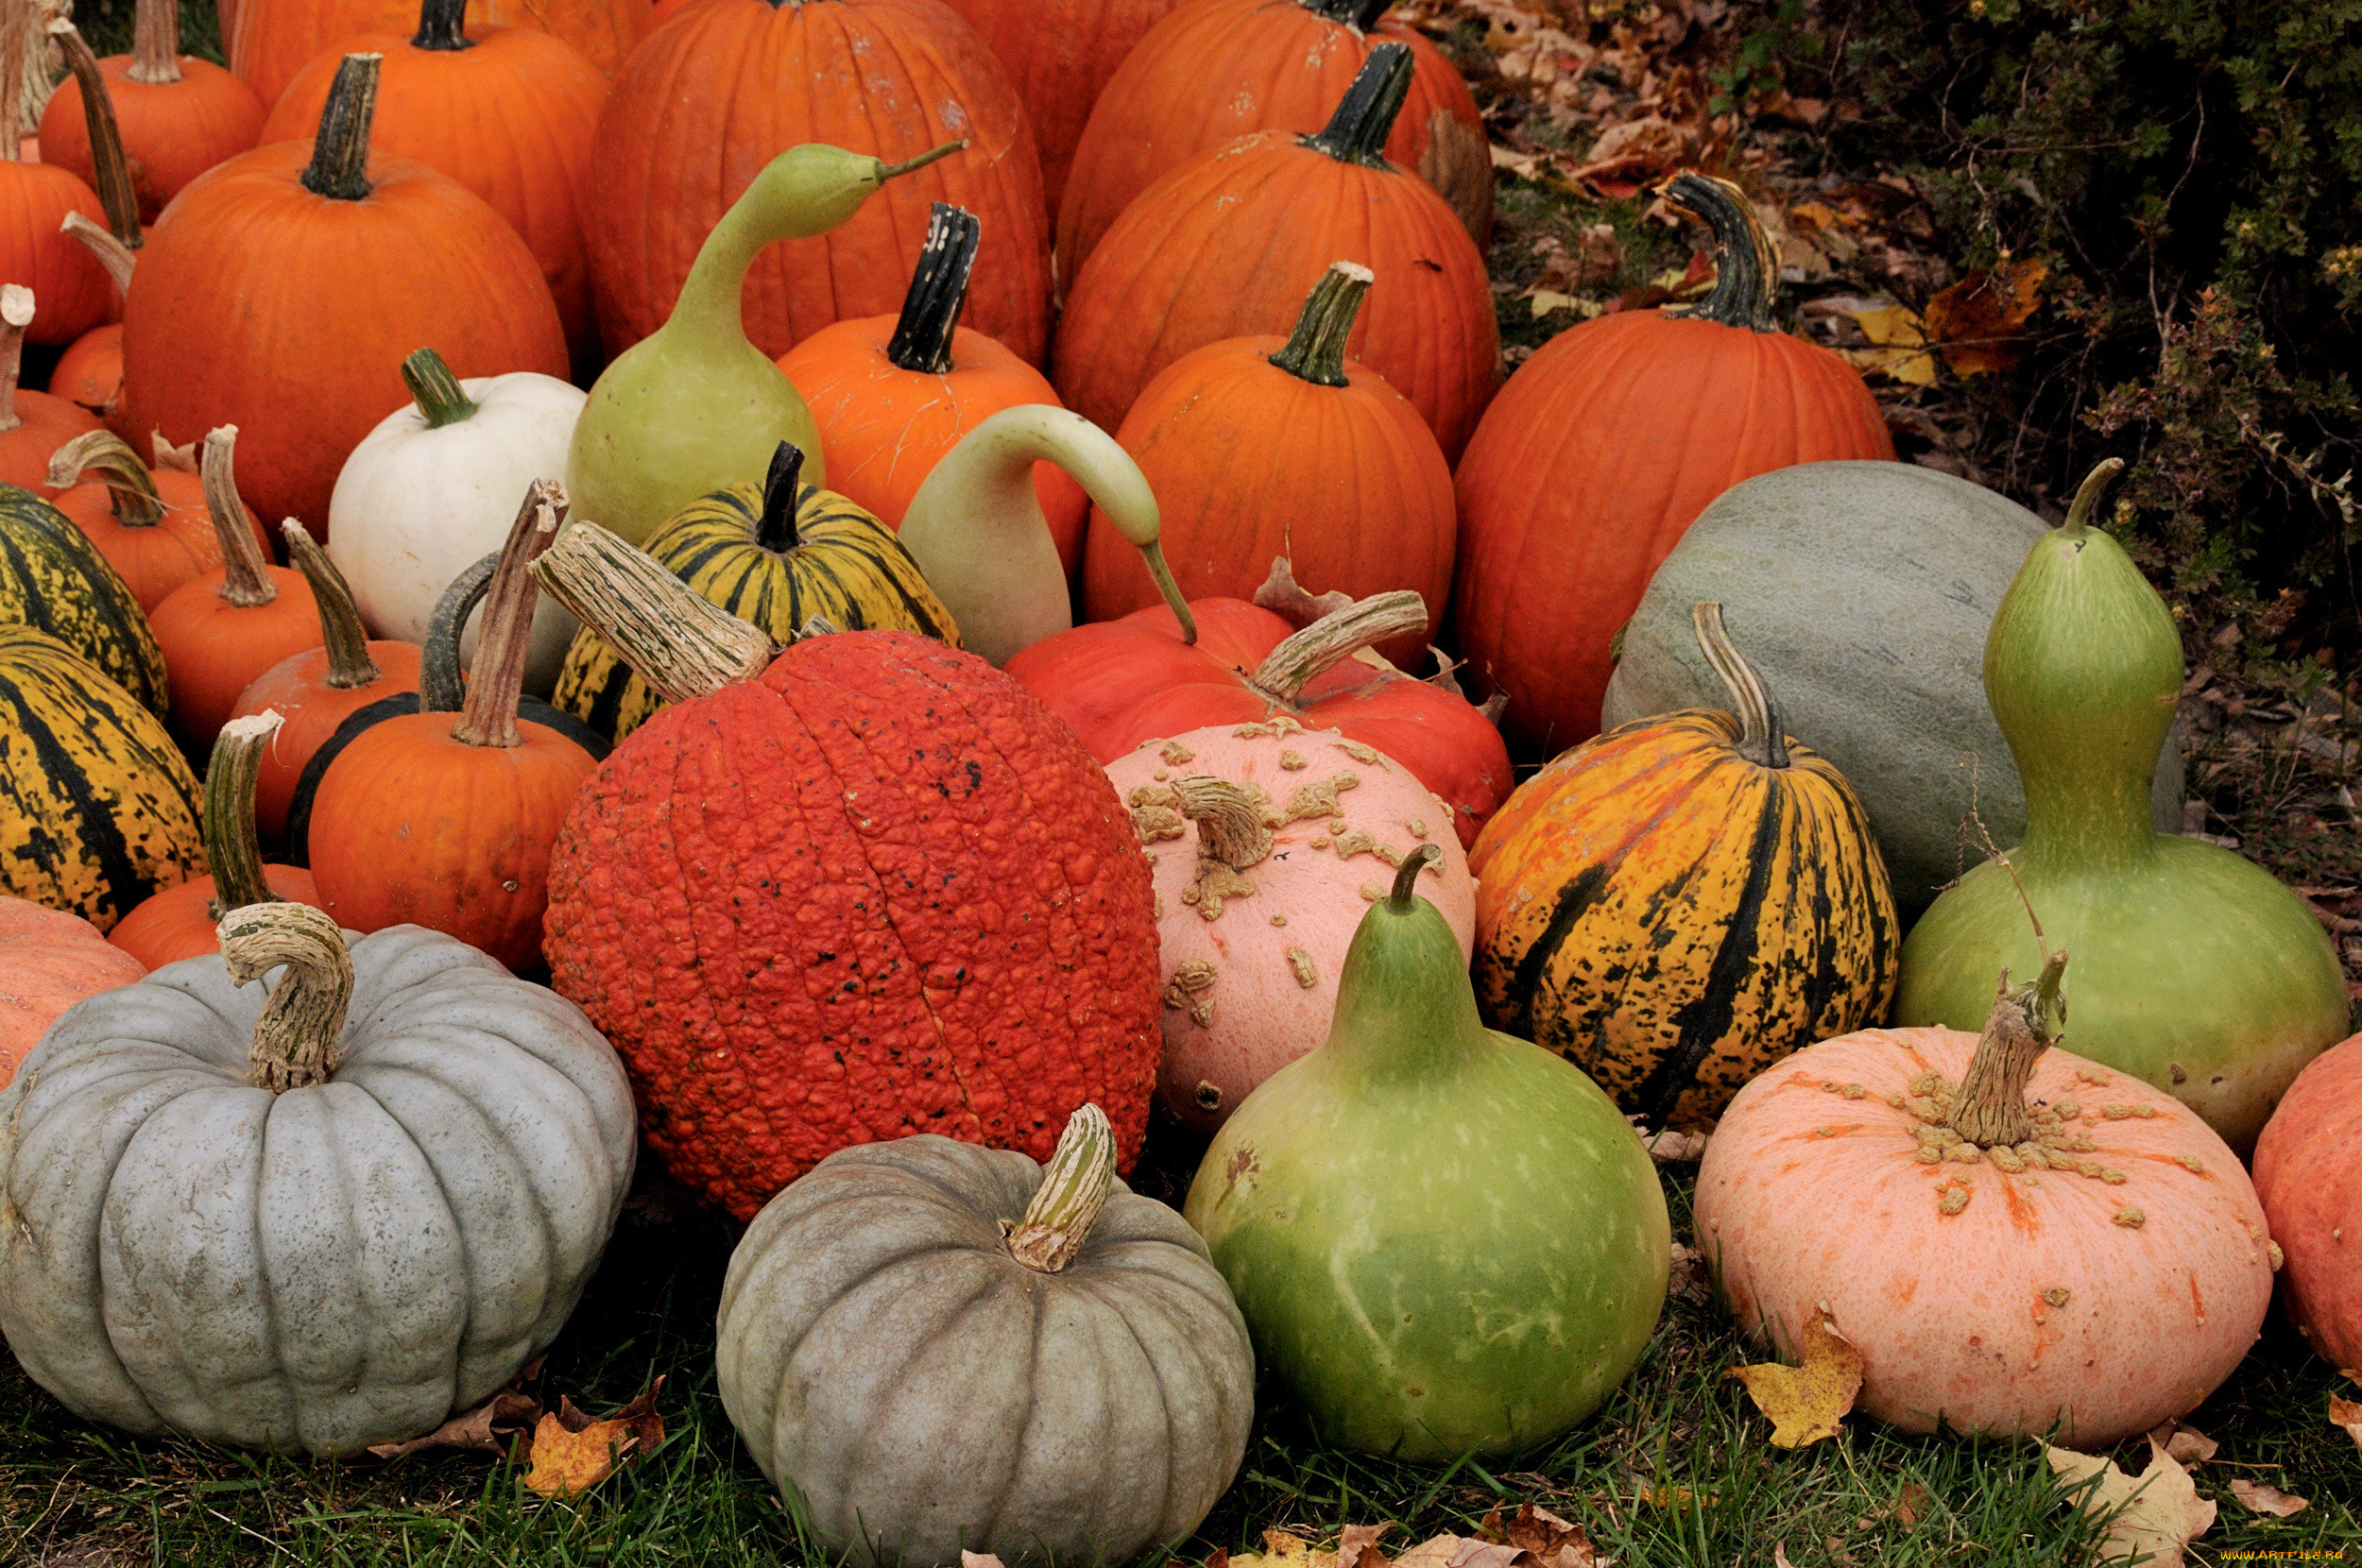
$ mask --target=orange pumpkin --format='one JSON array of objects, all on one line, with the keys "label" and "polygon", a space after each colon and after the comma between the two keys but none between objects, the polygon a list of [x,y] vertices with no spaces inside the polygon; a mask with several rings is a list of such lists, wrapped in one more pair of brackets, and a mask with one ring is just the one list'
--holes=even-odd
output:
[{"label": "orange pumpkin", "polygon": [[531,252],[499,213],[447,176],[407,160],[368,157],[378,60],[354,55],[342,67],[316,142],[269,145],[230,160],[185,189],[144,249],[124,307],[126,401],[131,427],[184,442],[225,423],[248,432],[239,456],[247,495],[265,517],[298,516],[322,537],[334,480],[347,455],[387,415],[410,401],[398,367],[421,342],[434,342],[460,378],[530,369],[563,378],[569,368],[565,338],[548,287]]},{"label": "orange pumpkin", "polygon": [[[178,0],[136,0],[132,53],[96,60],[111,105],[141,221],[152,223],[174,196],[197,176],[229,158],[255,146],[262,136],[266,106],[249,86],[216,63],[179,53]],[[62,81],[41,116],[40,132],[43,158],[95,184],[98,177],[85,119],[83,91],[78,78]]]},{"label": "orange pumpkin", "polygon": [[[23,158],[20,117],[0,113],[0,281],[30,288],[43,303],[42,316],[29,332],[31,341],[47,346],[66,345],[108,319],[114,294],[106,274],[85,249],[60,231],[68,213],[78,212],[97,222],[106,215],[92,186],[64,167]],[[26,49],[41,46],[43,40],[29,36],[39,7],[18,4],[0,9],[0,82],[22,82]]]},{"label": "orange pumpkin", "polygon": [[969,323],[1034,364],[1043,359],[1049,328],[1048,219],[1033,137],[1014,90],[980,37],[936,0],[698,0],[652,35],[620,77],[598,132],[598,178],[588,222],[601,332],[610,354],[641,340],[665,322],[706,236],[772,158],[796,144],[830,144],[897,164],[950,141],[967,140],[968,151],[897,179],[829,234],[768,246],[753,262],[743,292],[745,333],[765,354],[777,356],[832,322],[895,312],[918,258],[933,201],[953,201],[982,217],[985,233],[968,301]]},{"label": "orange pumpkin", "polygon": [[140,980],[144,971],[138,961],[108,944],[94,926],[76,914],[0,894],[0,1088],[5,1088],[54,1019],[86,997]]},{"label": "orange pumpkin", "polygon": [[[1158,497],[1161,544],[1184,596],[1250,599],[1268,576],[1275,556],[1287,555],[1292,571],[1351,599],[1408,588],[1432,606],[1447,602],[1453,556],[1454,511],[1449,467],[1420,413],[1375,371],[1345,360],[1344,347],[1373,280],[1368,269],[1340,261],[1309,295],[1292,336],[1241,337],[1205,347],[1176,361],[1143,390],[1117,435]],[[1110,621],[1163,601],[1138,553],[1095,508],[1091,516],[1082,596],[1087,622]],[[1429,643],[1421,629],[1378,644],[1378,653],[1403,669],[1423,662]]]},{"label": "orange pumpkin", "polygon": [[1405,102],[1385,139],[1384,155],[1393,163],[1424,176],[1451,204],[1481,247],[1489,238],[1494,178],[1481,115],[1458,70],[1427,39],[1400,21],[1380,21],[1391,0],[1195,0],[1154,26],[1125,59],[1091,109],[1073,158],[1072,174],[1055,213],[1056,275],[1069,285],[1122,211],[1160,177],[1195,157],[1258,131],[1317,133],[1378,45],[1393,41],[1411,49],[1414,65]]},{"label": "orange pumpkin", "polygon": [[288,656],[261,673],[241,694],[234,708],[237,718],[275,711],[283,722],[259,767],[251,810],[258,831],[273,842],[281,840],[297,785],[311,757],[326,744],[348,715],[385,697],[420,689],[422,650],[419,644],[390,639],[368,639],[342,573],[299,522],[290,520],[283,527],[291,560],[310,584],[318,610],[322,645]]},{"label": "orange pumpkin", "polygon": [[1504,724],[1514,748],[1540,757],[1597,733],[1616,631],[1631,617],[1652,575],[1703,509],[1726,488],[1772,469],[1832,459],[1893,458],[1893,450],[1877,405],[1845,361],[1773,326],[1778,266],[1742,193],[1729,183],[1685,173],[1672,181],[1672,196],[1714,227],[1718,275],[1713,294],[1695,307],[1606,315],[1555,336],[1521,366],[1491,408],[1456,469],[1461,538],[1452,618],[1463,654],[1484,690],[1509,695]]},{"label": "orange pumpkin", "polygon": [[370,33],[352,38],[305,64],[272,109],[262,134],[265,142],[304,138],[318,122],[344,53],[383,55],[372,142],[379,155],[412,159],[448,175],[489,204],[525,239],[551,287],[575,364],[594,373],[600,363],[583,215],[589,201],[593,137],[609,88],[597,67],[564,41],[531,27],[460,28],[463,0],[424,0],[413,31]]},{"label": "orange pumpkin", "polygon": [[269,712],[232,719],[223,725],[214,744],[205,782],[204,828],[210,875],[190,879],[148,897],[112,929],[107,941],[148,968],[219,950],[215,928],[226,912],[259,902],[284,901],[319,905],[312,875],[300,867],[263,864],[255,824],[256,777],[282,725],[279,714]]},{"label": "orange pumpkin", "polygon": [[[223,566],[221,548],[198,475],[169,469],[154,471],[115,434],[102,430],[81,434],[53,453],[43,484],[61,492],[50,498],[59,510],[74,521],[124,579],[144,610],[150,611],[190,578]],[[253,512],[240,505],[258,545],[267,551],[267,537]]]},{"label": "orange pumpkin", "polygon": [[[305,65],[323,50],[362,33],[396,31],[409,26],[418,17],[418,0],[243,0],[235,6],[223,5],[222,30],[229,65],[267,105],[275,104]],[[648,0],[470,0],[465,20],[469,26],[530,27],[558,37],[610,77],[620,70],[652,23]]]},{"label": "orange pumpkin", "polygon": [[256,677],[290,655],[319,646],[322,635],[311,587],[300,572],[270,564],[239,503],[233,467],[235,426],[209,432],[204,442],[202,486],[224,565],[192,577],[155,605],[148,617],[168,671],[173,732],[194,755],[209,751],[221,725],[234,712],[238,697]]},{"label": "orange pumpkin", "polygon": [[1160,178],[1127,207],[1080,270],[1059,327],[1053,377],[1068,407],[1104,428],[1117,428],[1143,388],[1181,356],[1214,341],[1288,330],[1307,292],[1333,261],[1344,256],[1371,268],[1378,281],[1345,349],[1402,393],[1428,421],[1448,459],[1457,455],[1494,391],[1498,333],[1483,260],[1446,201],[1416,176],[1387,162],[1379,153],[1412,77],[1410,49],[1390,42],[1376,48],[1323,132],[1308,137],[1270,130],[1193,158]]},{"label": "orange pumpkin", "polygon": [[2276,1241],[2285,1249],[2286,1266],[2281,1280],[2289,1315],[2321,1358],[2333,1367],[2362,1367],[2362,1036],[2357,1034],[2313,1060],[2295,1080],[2258,1138],[2253,1158],[2254,1182]]},{"label": "orange pumpkin", "polygon": [[[123,407],[122,326],[118,318],[90,329],[67,347],[51,371],[47,391],[86,409],[111,428]],[[87,249],[111,277],[118,300],[128,292],[137,256],[109,230],[77,211],[66,215],[62,230]],[[134,436],[128,429],[115,432],[128,442]]]},{"label": "orange pumpkin", "polygon": [[551,849],[580,783],[596,766],[589,752],[555,730],[516,718],[537,588],[527,568],[555,537],[564,510],[563,492],[540,480],[529,491],[494,577],[464,707],[455,725],[450,714],[426,712],[385,718],[355,736],[325,772],[312,803],[308,857],[326,908],[347,926],[368,932],[406,922],[428,926],[466,941],[517,970],[539,959]]},{"label": "orange pumpkin", "polygon": [[[820,433],[830,486],[894,530],[938,461],[982,420],[1010,406],[1057,403],[1056,392],[1042,374],[996,340],[956,324],[965,299],[981,237],[981,221],[963,209],[937,202],[900,314],[844,321],[822,329],[776,361],[803,397]],[[1070,582],[1080,564],[1087,498],[1076,483],[1053,463],[1035,465],[1036,491]]]},{"label": "orange pumpkin", "polygon": [[35,295],[26,287],[0,283],[0,482],[37,490],[45,476],[50,454],[74,438],[100,428],[97,419],[82,407],[62,398],[18,387],[23,348],[28,326],[37,316]]}]

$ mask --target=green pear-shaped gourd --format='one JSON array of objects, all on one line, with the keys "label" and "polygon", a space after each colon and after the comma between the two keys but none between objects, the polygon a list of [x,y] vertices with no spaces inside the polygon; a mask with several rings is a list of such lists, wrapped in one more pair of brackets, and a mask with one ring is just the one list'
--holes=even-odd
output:
[{"label": "green pear-shaped gourd", "polygon": [[2026,785],[2027,838],[2002,863],[1981,864],[1933,903],[1905,942],[1895,1011],[1898,1023],[1977,1031],[1991,1009],[1994,973],[2036,971],[2044,952],[2025,915],[2029,902],[2051,944],[2076,953],[2075,1052],[2135,1076],[2188,1103],[2235,1150],[2250,1148],[2283,1092],[2308,1061],[2347,1033],[2348,1001],[2340,965],[2323,930],[2301,900],[2266,871],[2223,848],[2154,831],[2149,808],[2151,772],[2173,722],[2183,681],[2181,640],[2164,603],[2115,540],[2086,522],[2099,491],[2123,464],[2112,459],[2086,480],[2062,528],[2036,543],[1994,614],[1983,656],[1986,694]]},{"label": "green pear-shaped gourd", "polygon": [[573,432],[565,482],[576,518],[599,522],[637,546],[691,502],[734,484],[761,482],[779,441],[791,441],[805,452],[807,483],[823,484],[822,445],[806,403],[785,374],[745,335],[741,300],[745,273],[759,251],[775,241],[821,235],[843,224],[887,180],[966,147],[954,142],[896,165],[824,144],[795,146],[771,161],[713,228],[701,247],[666,324],[619,355],[595,383]]},{"label": "green pear-shaped gourd", "polygon": [[1414,890],[1415,878],[1439,853],[1429,844],[1404,861],[1391,891],[1365,914],[1347,953],[1328,1039],[1250,1093],[1210,1146],[1184,1209],[1234,1292],[1260,1360],[1282,1379],[1327,1442],[1426,1463],[1515,1451],[1559,1433],[1595,1411],[1641,1358],[1668,1292],[1670,1237],[1667,1206],[1652,1160],[1610,1099],[1564,1057],[1482,1027],[1459,947],[1445,918]]}]

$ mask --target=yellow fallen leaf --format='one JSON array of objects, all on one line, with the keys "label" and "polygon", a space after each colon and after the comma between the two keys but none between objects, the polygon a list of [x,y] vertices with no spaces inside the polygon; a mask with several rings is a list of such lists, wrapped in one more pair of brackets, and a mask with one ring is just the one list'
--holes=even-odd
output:
[{"label": "yellow fallen leaf", "polygon": [[2004,264],[1993,273],[1974,271],[1929,300],[1924,320],[1927,336],[1940,345],[1946,363],[1956,374],[1964,377],[2010,368],[2023,348],[2018,339],[2025,323],[2039,306],[2048,267],[2039,259],[2029,258]]},{"label": "yellow fallen leaf", "polygon": [[[1661,1508],[1685,1509],[1702,1499],[1687,1487],[1656,1484],[1639,1492],[1639,1500],[1649,1506]],[[1710,1507],[1716,1500],[1715,1494],[1707,1494],[1702,1501]]]},{"label": "yellow fallen leaf", "polygon": [[2309,1506],[2307,1499],[2282,1491],[2270,1486],[2237,1478],[2230,1482],[2229,1489],[2235,1500],[2251,1511],[2284,1518],[2296,1514]]},{"label": "yellow fallen leaf", "polygon": [[578,1431],[570,1431],[555,1413],[542,1415],[534,1434],[529,1454],[531,1466],[524,1484],[539,1495],[552,1498],[580,1495],[614,1473],[623,1447],[630,1440],[630,1423],[622,1420],[596,1421]]},{"label": "yellow fallen leaf", "polygon": [[1759,1410],[1773,1422],[1772,1444],[1791,1449],[1837,1435],[1861,1389],[1863,1373],[1862,1355],[1838,1333],[1827,1305],[1823,1303],[1802,1330],[1800,1367],[1772,1363],[1731,1369],[1730,1375],[1742,1381]]},{"label": "yellow fallen leaf", "polygon": [[1862,371],[1880,374],[1904,384],[1926,385],[1935,380],[1935,362],[1925,325],[1918,315],[1899,303],[1854,313],[1854,319],[1873,348],[1843,349],[1844,357]]},{"label": "yellow fallen leaf", "polygon": [[2355,1442],[2358,1448],[2362,1448],[2362,1403],[2351,1402],[2332,1394],[2329,1403],[2329,1418],[2332,1424],[2343,1427]]},{"label": "yellow fallen leaf", "polygon": [[2107,1521],[2097,1555],[2102,1559],[2145,1559],[2146,1568],[2182,1568],[2185,1545],[2209,1530],[2217,1515],[2217,1504],[2199,1499],[2188,1473],[2164,1447],[2151,1440],[2149,1466],[2137,1477],[2128,1475],[2112,1460],[2044,1445],[2045,1457],[2063,1487],[2072,1492],[2097,1477],[2080,1505],[2085,1516]]},{"label": "yellow fallen leaf", "polygon": [[1560,310],[1572,310],[1586,319],[1601,315],[1601,304],[1596,300],[1546,289],[1535,289],[1530,296],[1532,317],[1539,319]]}]

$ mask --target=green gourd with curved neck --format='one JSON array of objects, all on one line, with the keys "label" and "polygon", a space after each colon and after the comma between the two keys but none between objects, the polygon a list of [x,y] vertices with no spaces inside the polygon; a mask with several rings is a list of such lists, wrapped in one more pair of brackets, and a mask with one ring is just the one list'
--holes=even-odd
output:
[{"label": "green gourd with curved neck", "polygon": [[775,241],[821,235],[845,223],[885,181],[967,146],[965,141],[940,146],[899,165],[822,144],[794,146],[771,161],[708,234],[665,325],[618,356],[594,384],[573,434],[565,481],[575,517],[599,523],[637,545],[693,500],[734,484],[761,482],[779,440],[791,441],[804,452],[808,483],[824,484],[822,446],[813,418],[799,392],[744,332],[741,299],[745,274],[759,251]]},{"label": "green gourd with curved neck", "polygon": [[1404,861],[1393,889],[1365,914],[1344,961],[1330,1034],[1320,1048],[1281,1069],[1248,1096],[1210,1146],[1184,1208],[1234,1292],[1261,1362],[1282,1378],[1327,1442],[1426,1463],[1515,1451],[1566,1429],[1597,1409],[1641,1358],[1668,1290],[1670,1237],[1666,1201],[1650,1157],[1608,1097],[1564,1057],[1482,1027],[1459,947],[1446,920],[1412,886],[1437,851],[1429,844]]},{"label": "green gourd with curved neck", "polygon": [[1896,1008],[1897,1023],[1978,1030],[1991,1008],[1994,973],[2037,971],[2044,946],[2026,918],[2029,903],[2048,943],[2075,954],[2068,1049],[2137,1077],[2190,1104],[2236,1150],[2251,1146],[2281,1095],[2305,1063],[2347,1033],[2348,1003],[2340,966],[2325,933],[2300,899],[2262,868],[2219,847],[2154,831],[2149,808],[2151,772],[2171,727],[2183,680],[2181,640],[2164,603],[2118,544],[2086,522],[2100,487],[2123,466],[2112,459],[2087,480],[2063,527],[2036,543],[1994,617],[1983,659],[1986,694],[2025,783],[2028,828],[2008,861],[1980,865],[1935,901],[1906,940]]}]

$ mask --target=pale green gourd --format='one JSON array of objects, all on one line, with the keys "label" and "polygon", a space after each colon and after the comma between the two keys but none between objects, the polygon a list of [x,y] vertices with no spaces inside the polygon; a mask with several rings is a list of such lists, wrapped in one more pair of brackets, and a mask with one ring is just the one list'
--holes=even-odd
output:
[{"label": "pale green gourd", "polygon": [[2123,465],[2111,460],[2087,479],[2064,525],[2034,546],[1994,615],[1984,650],[1985,691],[2025,783],[2028,833],[2008,862],[1981,864],[1934,902],[1905,943],[1895,1021],[1977,1031],[1990,1009],[1995,972],[2035,973],[2044,951],[2025,914],[2030,903],[2050,944],[2076,954],[2068,1049],[2140,1078],[2189,1104],[2235,1150],[2251,1147],[2273,1106],[2305,1063],[2347,1033],[2347,993],[2335,950],[2302,901],[2261,868],[2213,844],[2155,832],[2150,816],[2151,772],[2173,722],[2183,681],[2181,639],[2164,604],[2116,541],[2086,523],[2100,488]]},{"label": "pale green gourd", "polygon": [[761,483],[779,441],[790,440],[805,452],[807,482],[824,484],[821,440],[802,396],[744,332],[741,299],[745,273],[759,251],[775,241],[821,235],[845,223],[886,181],[967,146],[961,140],[896,164],[817,143],[790,148],[769,163],[708,234],[665,326],[619,355],[595,383],[573,434],[565,481],[576,518],[599,522],[636,545],[695,499],[736,483]]}]

